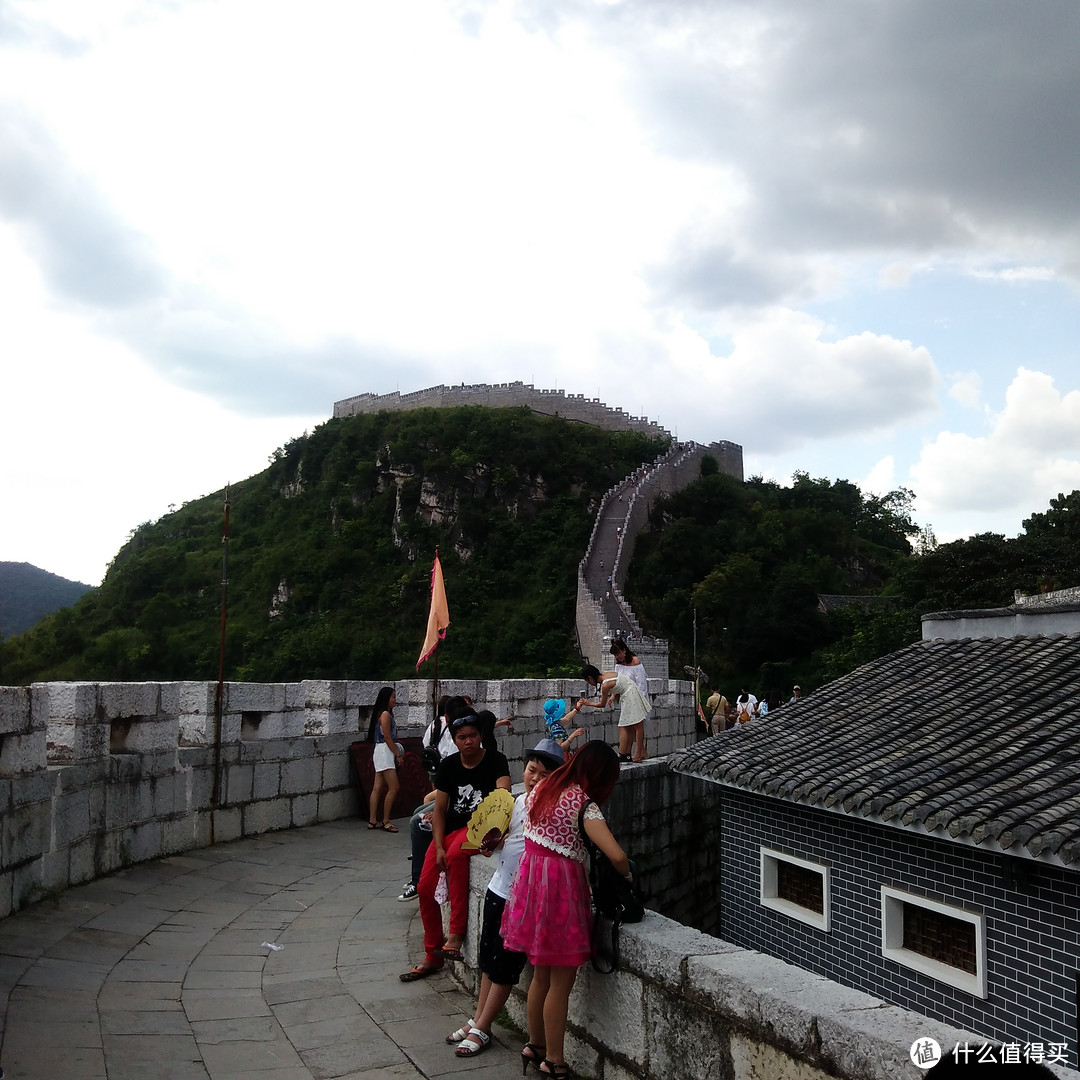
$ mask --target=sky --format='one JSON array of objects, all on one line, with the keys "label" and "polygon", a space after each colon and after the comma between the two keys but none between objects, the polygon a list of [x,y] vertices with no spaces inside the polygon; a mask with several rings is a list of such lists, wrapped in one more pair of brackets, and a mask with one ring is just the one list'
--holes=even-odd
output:
[{"label": "sky", "polygon": [[743,444],[746,473],[789,483],[794,470],[857,482],[866,494],[911,488],[916,521],[944,541],[988,530],[1016,536],[1025,518],[1080,482],[1080,4],[1060,0],[382,0],[0,0],[0,560],[23,561],[93,586],[136,526],[263,469],[276,448],[330,418],[336,399],[444,384],[515,381],[587,395],[657,421],[683,440]]}]

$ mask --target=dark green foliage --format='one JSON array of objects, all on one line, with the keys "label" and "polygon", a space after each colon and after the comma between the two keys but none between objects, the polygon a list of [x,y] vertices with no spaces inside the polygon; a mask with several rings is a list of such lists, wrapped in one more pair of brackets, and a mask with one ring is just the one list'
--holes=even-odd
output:
[{"label": "dark green foliage", "polygon": [[0,562],[0,639],[26,631],[46,615],[72,604],[90,590],[90,586],[66,579],[26,563]]},{"label": "dark green foliage", "polygon": [[758,691],[789,688],[795,680],[808,687],[823,680],[813,652],[854,633],[854,623],[819,613],[818,594],[876,595],[912,551],[907,537],[917,532],[910,519],[911,493],[901,490],[882,498],[864,498],[856,486],[846,481],[829,482],[797,473],[790,488],[755,477],[745,483],[711,472],[691,487],[655,505],[650,531],[639,537],[628,585],[631,602],[645,627],[670,639],[673,671],[693,660],[693,612],[698,611],[698,664],[719,684],[733,691],[739,683]]},{"label": "dark green foliage", "polygon": [[[664,448],[660,442],[634,433],[614,433],[517,409],[460,408],[387,413],[333,420],[274,452],[269,469],[231,488],[226,678],[257,681],[341,678],[396,679],[413,674],[426,626],[432,556],[440,548],[452,622],[438,662],[441,677],[541,676],[575,662],[576,568],[587,542],[602,492]],[[224,492],[220,492],[137,528],[116,557],[101,587],[71,610],[48,619],[32,632],[0,645],[0,682],[13,683],[47,679],[216,679],[218,670]]]}]

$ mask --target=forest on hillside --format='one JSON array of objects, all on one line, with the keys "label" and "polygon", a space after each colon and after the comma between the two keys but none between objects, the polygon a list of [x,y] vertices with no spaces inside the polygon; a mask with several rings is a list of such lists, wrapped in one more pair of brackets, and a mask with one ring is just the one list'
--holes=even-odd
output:
[{"label": "forest on hillside", "polygon": [[[397,679],[413,675],[426,623],[433,555],[439,549],[448,589],[452,628],[440,652],[440,675],[461,678],[522,676],[577,670],[575,636],[576,573],[603,493],[642,463],[653,460],[668,448],[666,440],[631,432],[615,432],[518,409],[460,408],[373,414],[331,420],[275,451],[267,469],[230,489],[225,675],[230,680],[283,681],[317,678]],[[100,587],[18,637],[0,643],[0,682],[11,684],[48,680],[213,680],[218,674],[225,492],[218,492],[137,528],[113,560]]]},{"label": "forest on hillside", "polygon": [[[881,497],[863,495],[854,483],[816,479],[799,472],[788,487],[754,477],[741,484],[721,474],[710,476],[653,506],[649,531],[639,538],[627,588],[631,603],[646,627],[662,627],[670,642],[672,672],[696,662],[713,684],[735,693],[743,684],[760,695],[774,688],[786,696],[797,682],[807,691],[921,638],[921,615],[937,611],[1004,606],[1013,603],[1015,589],[1029,595],[1080,584],[1080,491],[1052,499],[1048,510],[1031,514],[1017,538],[988,533],[938,546],[930,529],[922,533],[911,521],[912,492],[902,488]],[[822,593],[851,601],[830,611],[818,610]]]},{"label": "forest on hillside", "polygon": [[[575,674],[581,666],[575,638],[576,575],[603,492],[666,449],[665,441],[630,432],[612,432],[519,409],[460,407],[335,418],[275,451],[267,469],[230,489],[225,677],[230,680],[287,681],[316,678],[397,679],[413,676],[426,622],[432,557],[441,551],[452,625],[439,654],[443,678],[539,677]],[[911,491],[865,496],[855,484],[796,475],[788,486],[754,477],[744,483],[724,475],[706,457],[700,481],[656,503],[634,552],[626,591],[646,632],[670,640],[672,676],[694,661],[725,689],[812,688],[919,638],[921,615],[930,611],[1009,604],[1016,588],[1030,593],[1080,583],[1080,491],[1053,500],[1048,511],[1031,514],[1017,538],[986,534],[939,546],[911,523]],[[138,527],[113,560],[101,586],[0,646],[0,684],[53,680],[215,680],[218,673],[225,497],[220,491]],[[818,609],[822,593],[856,599],[827,614]]]}]

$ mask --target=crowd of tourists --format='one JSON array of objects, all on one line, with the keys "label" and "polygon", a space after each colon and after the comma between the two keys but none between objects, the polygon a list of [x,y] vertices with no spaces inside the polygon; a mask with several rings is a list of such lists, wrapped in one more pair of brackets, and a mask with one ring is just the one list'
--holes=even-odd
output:
[{"label": "crowd of tourists", "polygon": [[[719,689],[713,688],[703,705],[698,706],[697,733],[699,737],[714,735],[743,723],[775,713],[783,707],[784,700],[778,689],[769,689],[760,698],[753,694],[744,685],[733,703]],[[796,683],[786,704],[794,704],[803,697],[802,688]]]}]

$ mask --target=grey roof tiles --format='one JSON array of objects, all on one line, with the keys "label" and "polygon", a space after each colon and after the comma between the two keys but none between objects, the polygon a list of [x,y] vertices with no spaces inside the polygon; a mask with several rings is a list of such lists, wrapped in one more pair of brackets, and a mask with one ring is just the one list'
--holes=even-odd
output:
[{"label": "grey roof tiles", "polygon": [[967,843],[1007,850],[1012,854],[1080,866],[1080,634],[1069,635],[920,642],[876,661],[767,716],[698,743],[672,756],[672,768],[732,787]]}]

